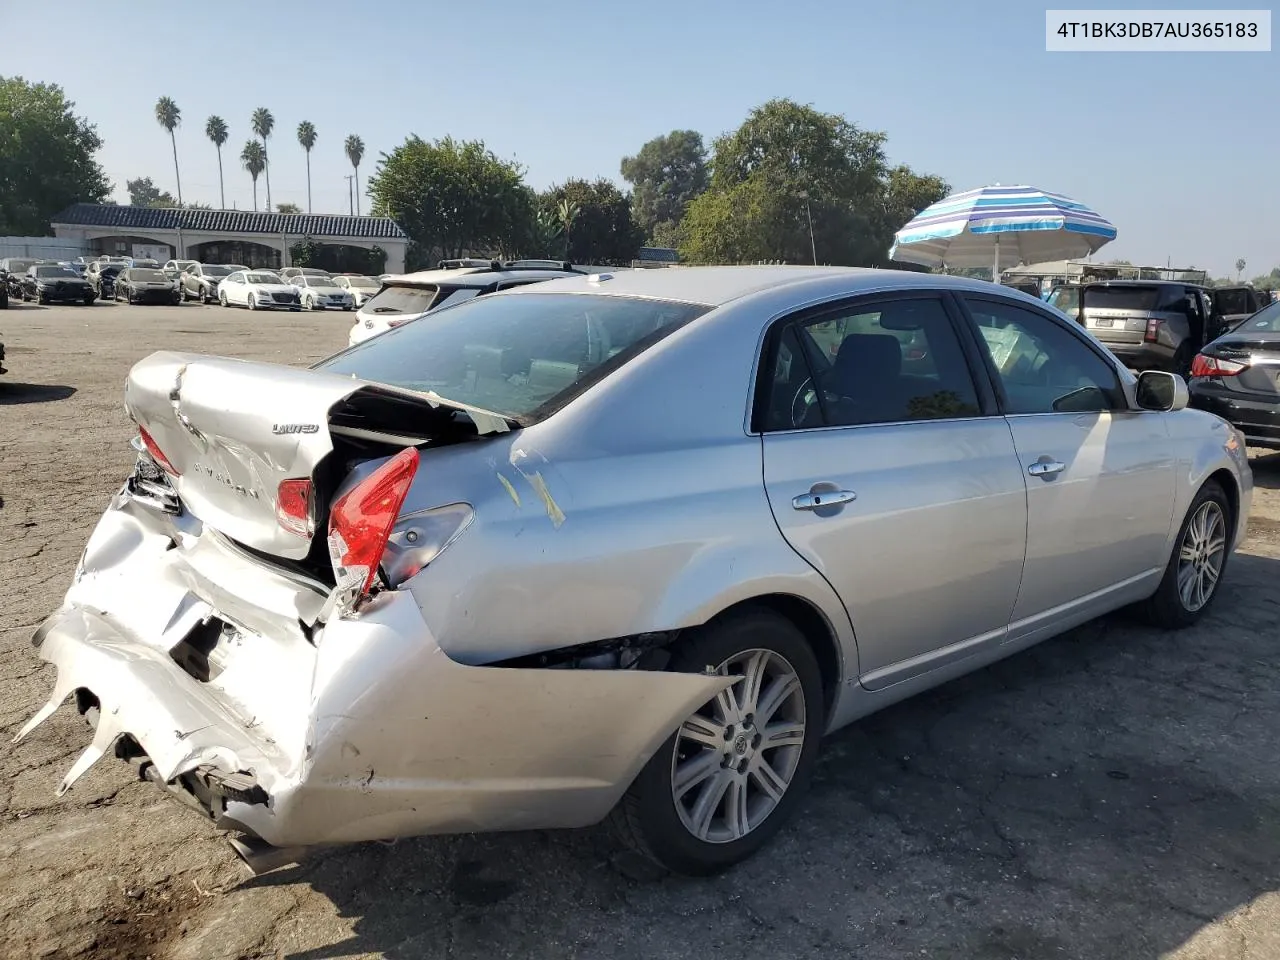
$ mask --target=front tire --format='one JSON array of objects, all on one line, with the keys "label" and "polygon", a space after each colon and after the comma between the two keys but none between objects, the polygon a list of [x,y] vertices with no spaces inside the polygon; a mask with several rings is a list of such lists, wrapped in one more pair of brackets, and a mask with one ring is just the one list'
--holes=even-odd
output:
[{"label": "front tire", "polygon": [[220,291],[219,296],[219,303],[221,307],[226,308],[228,307],[228,302],[227,297],[225,291]]},{"label": "front tire", "polygon": [[809,784],[826,718],[821,672],[813,652],[801,631],[784,616],[764,608],[748,608],[697,630],[675,650],[670,670],[699,673],[716,663],[718,673],[742,678],[688,717],[643,768],[615,811],[612,819],[623,841],[641,854],[672,871],[690,875],[716,874],[753,855],[789,820]]},{"label": "front tire", "polygon": [[254,294],[250,293],[247,298],[247,306],[250,311],[255,311],[258,309],[256,301],[256,297]]},{"label": "front tire", "polygon": [[1227,564],[1233,532],[1233,521],[1229,500],[1219,482],[1211,480],[1203,485],[1194,499],[1181,526],[1167,567],[1159,587],[1141,610],[1152,624],[1168,629],[1180,629],[1193,625],[1205,614],[1218,594],[1218,587]]}]

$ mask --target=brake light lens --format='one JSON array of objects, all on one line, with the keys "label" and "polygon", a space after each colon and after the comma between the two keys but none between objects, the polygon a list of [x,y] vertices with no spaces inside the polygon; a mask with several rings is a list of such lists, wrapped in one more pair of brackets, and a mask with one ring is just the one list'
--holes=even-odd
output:
[{"label": "brake light lens", "polygon": [[1203,377],[1225,377],[1236,376],[1248,367],[1247,363],[1218,358],[1198,353],[1193,360],[1190,373],[1192,378]]},{"label": "brake light lens", "polygon": [[313,487],[311,479],[287,479],[280,482],[277,492],[276,505],[277,520],[282,528],[301,537],[310,538],[314,532]]},{"label": "brake light lens", "polygon": [[1155,318],[1151,318],[1147,320],[1144,336],[1144,342],[1153,343],[1157,342],[1158,338],[1161,321]]},{"label": "brake light lens", "polygon": [[176,477],[180,476],[180,472],[173,465],[161,450],[158,445],[146,429],[139,425],[139,435],[148,453],[163,470],[170,475]]},{"label": "brake light lens", "polygon": [[330,513],[328,547],[339,591],[353,601],[371,593],[390,534],[419,465],[419,453],[410,446],[394,456],[336,502]]}]

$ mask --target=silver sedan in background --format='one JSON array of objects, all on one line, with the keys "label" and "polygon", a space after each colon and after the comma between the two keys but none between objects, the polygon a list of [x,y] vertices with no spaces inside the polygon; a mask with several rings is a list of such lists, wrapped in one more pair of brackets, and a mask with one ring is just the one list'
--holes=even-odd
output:
[{"label": "silver sedan in background", "polygon": [[320,845],[436,833],[586,826],[611,815],[627,843],[673,870],[704,875],[755,853],[797,811],[825,732],[1125,605],[1137,604],[1156,625],[1184,628],[1206,614],[1246,525],[1253,486],[1241,436],[1223,420],[1187,407],[1187,387],[1172,373],[1130,374],[1082,328],[1034,299],[989,283],[905,272],[807,268],[708,268],[641,271],[556,280],[468,301],[398,327],[305,370],[188,354],[154,353],[131,371],[125,405],[138,426],[136,466],[91,536],[64,603],[36,632],[38,654],[58,667],[55,689],[22,738],[71,696],[97,729],[59,788],[65,790],[106,751],[138,763],[150,779],[202,807],[256,869]]}]

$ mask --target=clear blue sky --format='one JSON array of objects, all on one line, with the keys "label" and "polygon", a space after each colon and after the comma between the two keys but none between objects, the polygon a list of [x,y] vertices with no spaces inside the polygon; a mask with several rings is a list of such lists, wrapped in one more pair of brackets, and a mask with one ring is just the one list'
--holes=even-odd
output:
[{"label": "clear blue sky", "polygon": [[[345,135],[357,132],[368,146],[362,181],[380,155],[408,136],[480,138],[500,156],[518,158],[535,188],[575,176],[619,178],[618,161],[654,135],[689,127],[711,138],[738,125],[751,108],[773,97],[789,97],[887,133],[889,158],[944,177],[956,190],[992,183],[1026,183],[1075,196],[1115,222],[1120,234],[1101,257],[1206,267],[1226,275],[1243,256],[1250,276],[1280,265],[1280,54],[1051,54],[1044,51],[1044,5],[1016,2],[855,3],[739,0],[627,3],[468,4],[371,0],[361,3],[223,0],[191,6],[127,8],[63,0],[44,43],[5,44],[0,71],[61,84],[106,141],[100,159],[123,201],[125,179],[147,175],[172,192],[173,172],[168,138],[152,118],[156,97],[171,95],[184,112],[178,140],[185,198],[218,204],[215,150],[202,134],[205,118],[217,112],[232,128],[224,159],[228,206],[251,207],[250,180],[237,163],[253,108],[267,105],[278,121],[271,152],[273,200],[306,203],[304,161],[294,133],[299,120],[315,122],[320,138],[311,162],[315,212],[347,210]],[[19,8],[18,0],[0,0],[0,11]],[[125,42],[130,27],[138,29],[135,49]]]}]

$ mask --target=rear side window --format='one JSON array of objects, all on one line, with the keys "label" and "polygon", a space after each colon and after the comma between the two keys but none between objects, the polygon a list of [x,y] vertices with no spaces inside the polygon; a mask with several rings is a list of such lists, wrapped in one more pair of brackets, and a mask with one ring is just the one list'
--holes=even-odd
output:
[{"label": "rear side window", "polygon": [[1213,297],[1218,312],[1224,314],[1247,314],[1253,312],[1253,299],[1250,291],[1241,289],[1216,291]]},{"label": "rear side window", "polygon": [[767,431],[829,426],[847,426],[979,416],[980,407],[976,389],[955,330],[940,300],[931,298],[879,302],[841,309],[788,325],[777,339],[771,361],[761,368],[772,378],[763,391],[763,415],[759,425]]},{"label": "rear side window", "polygon": [[970,310],[977,324],[981,342],[1000,381],[1007,414],[1084,413],[1125,408],[1125,399],[1115,370],[1085,342],[1051,318],[1012,304],[966,298]]},{"label": "rear side window", "polygon": [[420,286],[391,286],[385,287],[366,302],[362,309],[364,313],[388,316],[417,316],[430,310],[439,292],[435,285],[422,285]]}]

